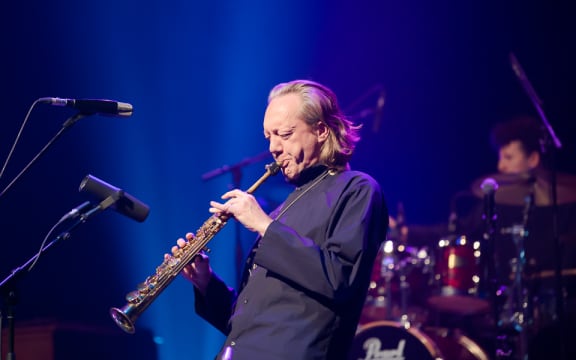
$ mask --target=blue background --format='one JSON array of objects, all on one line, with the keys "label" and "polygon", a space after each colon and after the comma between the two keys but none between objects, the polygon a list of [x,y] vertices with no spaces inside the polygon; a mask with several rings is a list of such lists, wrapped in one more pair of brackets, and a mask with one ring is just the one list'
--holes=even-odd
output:
[{"label": "blue background", "polygon": [[[408,223],[431,223],[447,221],[450,197],[483,175],[495,172],[496,155],[487,141],[490,128],[497,122],[517,113],[536,114],[533,106],[511,69],[509,53],[515,53],[544,104],[545,114],[564,146],[557,156],[560,171],[575,172],[576,71],[574,67],[576,24],[567,2],[473,1],[234,1],[200,2],[173,0],[139,2],[132,0],[102,0],[97,2],[21,0],[2,3],[0,13],[0,157],[3,164],[29,107],[39,97],[108,98],[134,104],[134,116],[125,119],[95,115],[78,121],[0,200],[0,277],[4,277],[38,251],[43,238],[62,215],[87,198],[76,190],[85,175],[92,174],[127,191],[151,206],[150,217],[141,224],[108,210],[75,230],[72,237],[46,253],[33,271],[18,282],[18,320],[49,318],[110,325],[108,307],[124,305],[124,295],[154,271],[177,238],[197,229],[208,216],[208,203],[236,184],[245,189],[262,174],[269,158],[253,158],[268,149],[261,128],[268,90],[277,83],[305,77],[331,86],[348,114],[364,125],[361,142],[351,166],[369,172],[381,183],[393,215],[399,202],[403,202]],[[212,359],[224,337],[194,314],[192,286],[178,277],[140,318],[136,326],[153,332],[161,360]],[[0,184],[2,190],[74,113],[73,109],[39,105],[34,109]],[[230,223],[210,244],[213,268],[232,284],[236,278],[236,246],[246,249],[255,236]],[[268,209],[280,202],[289,190],[280,177],[268,180],[256,193]],[[202,174],[249,159],[236,180],[230,172],[203,182]],[[386,101],[380,118],[373,115],[380,87],[386,91]]]}]

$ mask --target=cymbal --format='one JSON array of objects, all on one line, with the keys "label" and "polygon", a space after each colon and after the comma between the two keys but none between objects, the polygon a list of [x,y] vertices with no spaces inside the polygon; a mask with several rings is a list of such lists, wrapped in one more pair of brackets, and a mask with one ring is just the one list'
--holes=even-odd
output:
[{"label": "cymbal", "polygon": [[[551,279],[556,276],[555,270],[545,270],[529,274],[531,273],[526,274],[526,279],[531,280],[538,280]],[[563,278],[567,278],[576,276],[576,268],[570,268],[568,269],[562,269],[560,275]],[[514,272],[511,272],[509,278],[510,280],[514,280],[514,276],[515,276]]]},{"label": "cymbal", "polygon": [[[531,275],[530,278],[535,279],[551,278],[555,276],[555,271],[551,270],[544,270],[537,273]],[[572,268],[568,269],[562,269],[561,272],[561,276],[563,277],[572,276],[576,276],[576,268]]]},{"label": "cymbal", "polygon": [[[507,174],[497,173],[479,178],[472,183],[471,189],[475,196],[482,198],[484,194],[482,190],[481,185],[486,179],[490,178],[496,181],[498,187],[495,193],[495,203],[503,205],[515,205],[520,206],[525,204],[525,197],[533,191],[535,206],[552,206],[551,186],[548,172],[540,171],[531,173],[513,174]],[[564,173],[558,173],[556,189],[557,191],[557,204],[576,203],[576,176]]]}]

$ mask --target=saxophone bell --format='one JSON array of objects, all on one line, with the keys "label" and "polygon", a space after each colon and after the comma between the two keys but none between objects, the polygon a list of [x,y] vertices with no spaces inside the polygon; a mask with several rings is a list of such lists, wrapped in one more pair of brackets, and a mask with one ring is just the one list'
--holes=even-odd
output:
[{"label": "saxophone bell", "polygon": [[135,321],[137,317],[133,314],[136,308],[136,307],[131,304],[127,304],[120,309],[115,307],[112,307],[109,312],[111,316],[117,325],[124,331],[129,334],[135,334]]}]

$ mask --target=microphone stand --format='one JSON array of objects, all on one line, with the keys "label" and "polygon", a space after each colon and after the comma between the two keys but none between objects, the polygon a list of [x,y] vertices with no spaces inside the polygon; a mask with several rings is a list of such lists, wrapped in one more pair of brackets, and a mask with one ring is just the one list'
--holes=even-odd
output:
[{"label": "microphone stand", "polygon": [[71,117],[66,120],[63,124],[62,128],[49,141],[39,152],[14,178],[0,193],[0,199],[4,196],[9,189],[17,182],[41,156],[45,154],[48,149],[54,144],[57,139],[61,137],[63,133],[79,120],[85,117],[90,114],[78,113]]},{"label": "microphone stand", "polygon": [[[5,279],[0,284],[0,293],[5,294],[7,311],[8,343],[7,360],[15,360],[14,343],[14,335],[15,327],[14,308],[17,302],[16,290],[14,285],[17,277],[21,276],[23,268],[41,254],[40,253],[27,262],[21,267],[16,269]],[[0,200],[8,191],[31,167],[55,142],[67,130],[79,120],[91,114],[82,113],[80,112],[70,117],[63,123],[62,127],[39,152],[14,178],[0,193]],[[0,327],[0,360],[4,354],[1,346],[2,342],[2,328]],[[61,238],[59,237],[42,249],[42,252],[50,247]],[[0,311],[0,325],[2,324],[3,311]],[[60,236],[65,237],[63,232]],[[77,223],[74,227],[78,225]]]},{"label": "microphone stand", "polygon": [[[481,188],[484,195],[484,207],[482,215],[484,222],[484,231],[480,248],[481,256],[480,260],[481,280],[479,286],[479,292],[481,297],[485,297],[492,306],[492,316],[494,324],[498,324],[498,319],[500,311],[496,301],[497,297],[499,279],[500,279],[499,257],[496,246],[496,221],[498,217],[495,205],[495,194],[498,188],[498,184],[493,178],[487,178],[482,183]],[[496,354],[498,359],[498,348]]]},{"label": "microphone stand", "polygon": [[[253,163],[266,159],[271,155],[269,151],[265,151],[252,157],[243,160],[231,166],[227,165],[212,170],[202,175],[201,180],[206,181],[229,172],[232,173],[233,181],[231,185],[234,188],[240,188],[242,176],[242,168]],[[244,258],[241,235],[241,225],[237,220],[235,223],[235,257],[237,277],[236,282],[240,286],[242,279],[241,271]]]},{"label": "microphone stand", "polygon": [[376,84],[363,93],[362,95],[352,102],[349,106],[344,109],[344,113],[348,114],[360,104],[367,100],[373,93],[378,93],[375,107],[367,107],[360,110],[353,114],[348,115],[348,118],[353,121],[359,121],[370,116],[374,116],[372,127],[372,132],[376,134],[379,130],[382,115],[382,111],[386,101],[386,97],[385,90],[382,84]]},{"label": "microphone stand", "polygon": [[550,169],[549,179],[550,183],[550,194],[552,201],[552,226],[553,244],[555,264],[554,275],[554,289],[556,304],[556,314],[559,322],[560,334],[560,350],[561,358],[564,358],[566,353],[565,342],[563,335],[568,332],[567,323],[564,314],[563,289],[562,268],[562,252],[558,224],[557,180],[556,156],[557,150],[562,149],[562,144],[556,135],[554,130],[548,121],[542,108],[542,102],[535,91],[520,64],[513,53],[510,53],[510,60],[514,71],[525,91],[539,115],[544,130],[544,140],[542,144],[542,150],[543,154],[547,155]]},{"label": "microphone stand", "polygon": [[[16,293],[16,285],[17,281],[30,271],[38,259],[41,255],[60,241],[69,239],[73,230],[81,224],[86,222],[90,218],[97,213],[103,211],[115,203],[120,198],[120,192],[116,192],[105,199],[98,205],[78,216],[78,219],[66,230],[61,233],[54,239],[46,245],[42,247],[38,253],[37,253],[22,265],[14,269],[10,275],[0,282],[0,291],[5,297],[5,303],[7,310],[7,338],[8,346],[6,354],[6,360],[15,360],[15,314],[14,310],[18,300]],[[0,360],[3,354],[0,351]]]}]

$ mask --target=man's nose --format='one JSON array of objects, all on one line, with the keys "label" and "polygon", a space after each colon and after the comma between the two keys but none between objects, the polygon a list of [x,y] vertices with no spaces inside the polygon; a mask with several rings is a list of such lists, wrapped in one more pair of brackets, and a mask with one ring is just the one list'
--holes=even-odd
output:
[{"label": "man's nose", "polygon": [[269,150],[272,154],[276,154],[280,152],[282,149],[280,141],[274,138],[271,138],[270,141],[269,146]]},{"label": "man's nose", "polygon": [[500,172],[504,172],[502,173],[506,172],[507,168],[505,164],[501,159],[498,163],[498,171]]}]

